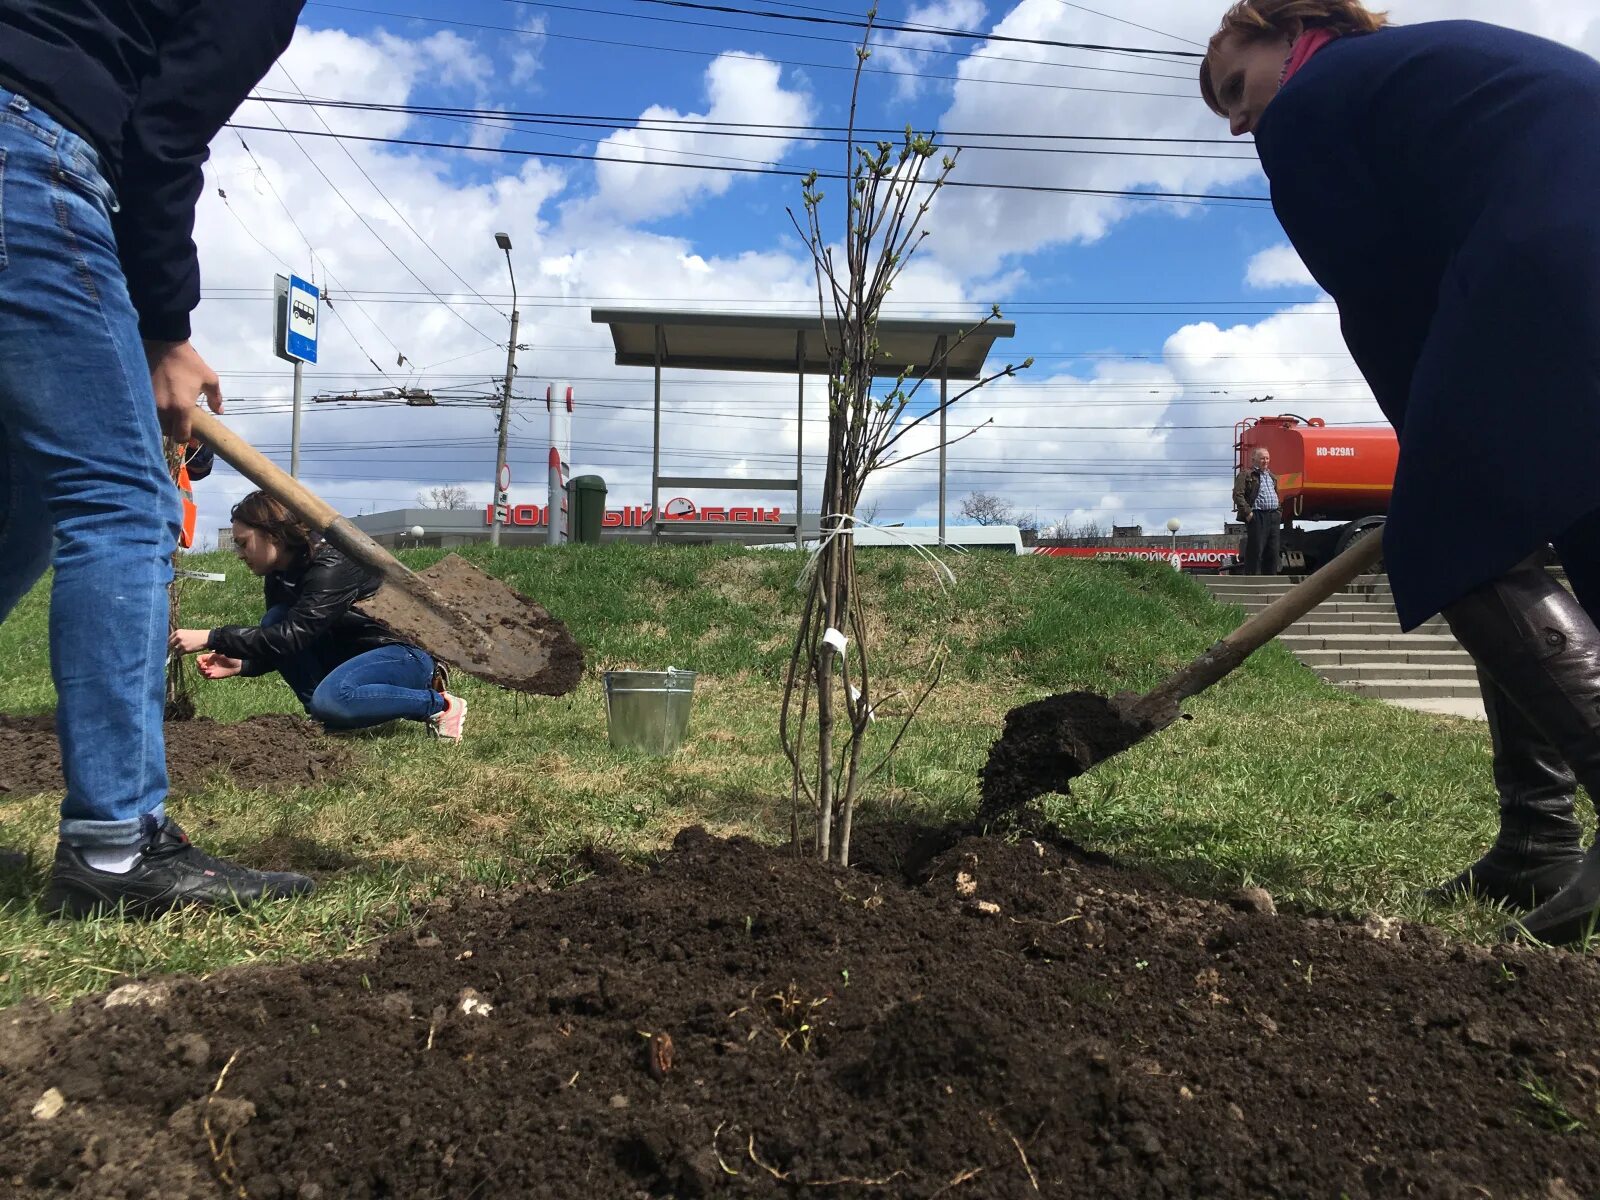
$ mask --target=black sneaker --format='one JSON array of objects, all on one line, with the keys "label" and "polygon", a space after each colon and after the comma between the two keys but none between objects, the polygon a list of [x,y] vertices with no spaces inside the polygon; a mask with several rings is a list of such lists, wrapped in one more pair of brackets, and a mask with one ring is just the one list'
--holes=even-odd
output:
[{"label": "black sneaker", "polygon": [[184,906],[220,909],[238,909],[260,901],[284,899],[307,894],[315,887],[311,878],[295,874],[256,871],[207,855],[192,845],[181,828],[170,817],[160,826],[148,816],[146,838],[139,861],[127,874],[100,871],[88,865],[75,848],[59,842],[44,906],[48,913],[78,919],[120,909],[128,916],[151,917]]}]

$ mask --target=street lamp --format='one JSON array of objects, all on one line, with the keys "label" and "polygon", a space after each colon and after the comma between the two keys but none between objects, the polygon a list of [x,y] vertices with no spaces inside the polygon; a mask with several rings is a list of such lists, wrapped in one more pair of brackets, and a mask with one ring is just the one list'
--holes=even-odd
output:
[{"label": "street lamp", "polygon": [[501,406],[497,444],[497,456],[493,489],[494,500],[490,534],[490,546],[499,547],[501,527],[508,515],[507,508],[509,502],[507,456],[510,411],[520,319],[517,301],[517,292],[511,255],[512,243],[508,233],[498,232],[494,235],[497,246],[504,252],[511,280],[513,307],[510,322],[507,362]]},{"label": "street lamp", "polygon": [[1175,543],[1176,535],[1181,528],[1181,522],[1176,518],[1172,518],[1165,524],[1171,538],[1171,548],[1173,553],[1175,553]]}]

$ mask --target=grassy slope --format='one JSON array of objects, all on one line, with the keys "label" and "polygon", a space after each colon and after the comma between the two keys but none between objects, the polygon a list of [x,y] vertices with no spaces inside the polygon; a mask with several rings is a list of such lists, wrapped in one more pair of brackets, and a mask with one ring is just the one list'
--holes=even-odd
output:
[{"label": "grassy slope", "polygon": [[[587,648],[591,672],[575,695],[558,701],[522,699],[465,681],[472,712],[462,748],[442,747],[408,724],[352,741],[361,766],[342,782],[287,796],[255,796],[224,781],[173,806],[201,846],[245,861],[290,860],[324,879],[316,899],[240,918],[181,916],[148,925],[44,923],[33,907],[53,845],[56,796],[0,801],[0,844],[33,851],[39,870],[0,881],[0,1004],[29,995],[68,996],[127,972],[204,971],[232,963],[340,953],[366,942],[461,880],[492,885],[516,879],[588,842],[630,853],[659,847],[687,822],[774,838],[788,830],[786,771],[775,729],[795,607],[797,559],[786,553],[610,546],[471,555],[564,617]],[[1207,888],[1259,882],[1283,899],[1422,916],[1415,890],[1468,860],[1490,833],[1493,807],[1484,728],[1361,701],[1323,685],[1282,650],[1272,646],[1190,708],[1195,718],[1097,770],[1051,810],[1075,839]],[[1009,706],[1054,690],[1146,688],[1228,630],[1240,614],[1215,606],[1196,583],[1160,567],[973,555],[955,558],[954,621],[944,682],[871,795],[875,809],[935,819],[966,816],[976,804],[976,771]],[[701,671],[688,746],[671,761],[620,755],[608,749],[597,669],[673,665]],[[921,664],[949,609],[927,569],[905,551],[864,554],[880,668],[891,680]],[[0,629],[0,681],[10,713],[46,710],[53,704],[46,652],[46,597],[40,589]],[[259,584],[230,559],[202,555],[194,565],[229,572],[227,584],[185,583],[184,625],[247,621],[259,613]],[[200,685],[200,712],[223,720],[297,707],[276,678]],[[1469,909],[1428,915],[1475,932],[1494,928],[1492,915]],[[356,865],[324,870],[348,854]]]}]

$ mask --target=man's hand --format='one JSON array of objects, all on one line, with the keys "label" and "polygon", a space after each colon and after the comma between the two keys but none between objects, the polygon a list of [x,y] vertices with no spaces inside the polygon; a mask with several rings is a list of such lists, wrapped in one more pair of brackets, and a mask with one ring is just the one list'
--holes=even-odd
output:
[{"label": "man's hand", "polygon": [[146,341],[144,346],[161,425],[168,437],[181,444],[191,440],[191,412],[202,393],[213,413],[223,413],[223,399],[218,376],[188,341],[174,343]]},{"label": "man's hand", "polygon": [[1244,519],[1246,524],[1252,523],[1254,518],[1254,511],[1246,512]]},{"label": "man's hand", "polygon": [[229,657],[217,652],[203,654],[196,660],[199,671],[204,678],[211,680],[232,677],[240,674],[243,664],[241,660]]},{"label": "man's hand", "polygon": [[207,649],[210,630],[190,629],[179,629],[173,632],[169,640],[169,647],[172,652],[180,654],[193,654]]}]

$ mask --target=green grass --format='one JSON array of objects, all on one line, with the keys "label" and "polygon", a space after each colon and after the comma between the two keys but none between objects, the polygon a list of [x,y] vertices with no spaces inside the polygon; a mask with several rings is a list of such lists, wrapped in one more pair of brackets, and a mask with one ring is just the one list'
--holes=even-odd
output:
[{"label": "green grass", "polygon": [[[686,823],[777,840],[788,832],[788,782],[775,726],[797,605],[799,560],[789,553],[615,546],[468,554],[563,617],[586,647],[591,671],[575,695],[557,700],[521,698],[463,680],[471,709],[465,745],[443,747],[409,724],[350,740],[357,768],[338,782],[287,795],[264,795],[221,783],[172,805],[201,846],[248,862],[287,857],[322,879],[314,898],[243,917],[176,916],[151,924],[45,922],[35,908],[53,846],[58,795],[0,799],[0,844],[33,853],[34,869],[0,878],[0,1004],[35,995],[58,1001],[131,973],[206,972],[234,964],[347,954],[407,921],[433,898],[472,885],[496,886],[555,870],[586,843],[639,855],[661,847]],[[1471,860],[1492,834],[1494,806],[1484,726],[1398,710],[1328,688],[1275,645],[1189,707],[1195,718],[1105,764],[1047,807],[1074,839],[1206,890],[1260,883],[1285,901],[1427,918],[1475,935],[1498,928],[1498,916],[1477,908],[1428,909],[1417,893]],[[951,556],[957,580],[948,598],[910,553],[886,549],[862,555],[878,672],[891,683],[913,679],[953,610],[945,680],[867,800],[871,811],[934,821],[969,816],[976,804],[976,773],[1008,707],[1056,690],[1146,688],[1229,630],[1242,614],[1213,604],[1198,584],[1161,567],[977,555]],[[688,745],[669,761],[616,753],[608,747],[598,670],[673,665],[700,671]],[[54,704],[46,651],[47,605],[42,586],[0,628],[0,680],[9,713],[44,711]],[[201,569],[228,571],[228,583],[185,582],[181,623],[203,627],[259,617],[259,584],[231,559],[211,554],[191,561]],[[298,708],[277,678],[196,684],[201,714],[223,720]],[[439,555],[421,551],[406,558],[422,566]]]}]

